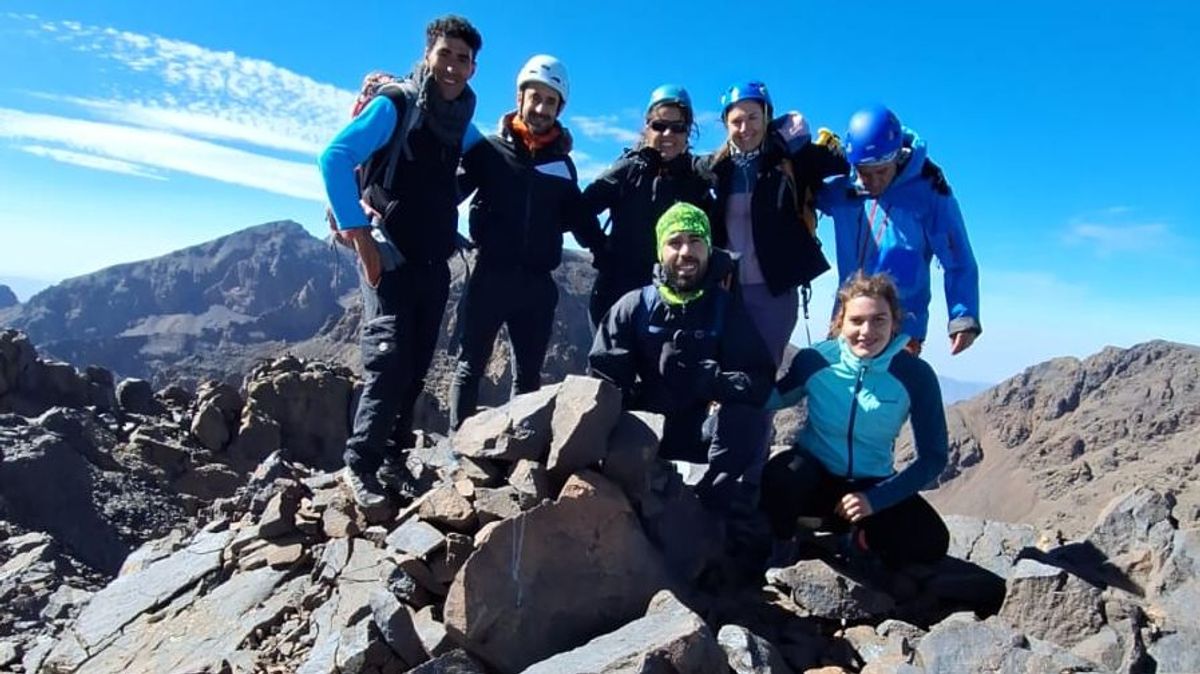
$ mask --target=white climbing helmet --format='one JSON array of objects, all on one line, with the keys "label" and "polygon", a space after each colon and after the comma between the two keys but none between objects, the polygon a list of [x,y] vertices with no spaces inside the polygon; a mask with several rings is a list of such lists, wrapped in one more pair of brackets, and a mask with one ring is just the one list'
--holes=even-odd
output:
[{"label": "white climbing helmet", "polygon": [[530,83],[541,83],[556,91],[560,97],[564,106],[569,97],[569,79],[566,68],[561,61],[551,55],[539,54],[530,58],[520,70],[516,81],[518,90]]}]

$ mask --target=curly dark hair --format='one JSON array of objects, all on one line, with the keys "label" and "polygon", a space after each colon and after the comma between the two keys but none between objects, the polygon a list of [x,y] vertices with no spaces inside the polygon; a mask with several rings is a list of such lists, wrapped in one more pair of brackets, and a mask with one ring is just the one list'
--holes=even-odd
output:
[{"label": "curly dark hair", "polygon": [[482,38],[479,32],[466,18],[452,14],[440,17],[429,23],[426,28],[426,50],[431,49],[439,37],[462,39],[472,51],[472,61],[476,58],[482,47]]}]

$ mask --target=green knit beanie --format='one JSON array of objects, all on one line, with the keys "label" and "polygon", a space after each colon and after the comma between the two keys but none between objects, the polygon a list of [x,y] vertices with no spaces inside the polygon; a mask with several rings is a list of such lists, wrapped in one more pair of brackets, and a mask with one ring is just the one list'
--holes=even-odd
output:
[{"label": "green knit beanie", "polygon": [[706,245],[711,248],[711,230],[709,221],[703,210],[686,202],[678,202],[671,206],[659,219],[656,226],[656,233],[658,248],[658,260],[662,261],[662,249],[665,242],[670,236],[680,232],[688,232],[702,237]]}]

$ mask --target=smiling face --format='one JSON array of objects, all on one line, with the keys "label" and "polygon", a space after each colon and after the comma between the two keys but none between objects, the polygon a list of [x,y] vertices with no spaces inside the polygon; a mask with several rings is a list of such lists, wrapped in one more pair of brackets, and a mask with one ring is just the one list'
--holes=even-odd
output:
[{"label": "smiling face", "polygon": [[549,132],[555,123],[561,108],[561,98],[556,90],[546,85],[538,82],[530,82],[521,87],[517,94],[518,115],[529,130],[538,135]]},{"label": "smiling face", "polygon": [[852,353],[861,358],[868,358],[876,356],[884,350],[894,336],[896,325],[891,309],[886,301],[882,298],[859,295],[844,303],[839,331],[841,335],[846,341]]},{"label": "smiling face", "polygon": [[762,143],[767,123],[764,106],[761,102],[754,100],[746,100],[733,104],[727,112],[724,120],[729,139],[740,151],[747,152],[757,149]]},{"label": "smiling face", "polygon": [[664,240],[660,252],[661,264],[666,276],[668,285],[678,291],[690,291],[699,286],[707,269],[709,254],[709,248],[703,237],[691,232],[681,231],[671,235]]},{"label": "smiling face", "polygon": [[644,144],[658,151],[665,161],[670,161],[686,150],[688,146],[688,125],[683,111],[676,105],[661,104],[655,107],[648,115],[643,133]]},{"label": "smiling face", "polygon": [[427,50],[425,56],[425,64],[434,77],[439,92],[444,100],[453,100],[458,98],[475,72],[476,67],[473,50],[460,38],[441,36]]}]

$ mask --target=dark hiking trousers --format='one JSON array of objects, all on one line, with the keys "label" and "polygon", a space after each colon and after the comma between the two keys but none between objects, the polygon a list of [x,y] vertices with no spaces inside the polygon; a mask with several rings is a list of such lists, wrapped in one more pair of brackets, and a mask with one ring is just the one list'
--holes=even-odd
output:
[{"label": "dark hiking trousers", "polygon": [[374,473],[383,462],[389,438],[399,450],[413,446],[413,409],[420,393],[436,346],[449,290],[449,267],[445,261],[427,262],[409,261],[396,270],[385,272],[377,288],[361,283],[363,303],[363,321],[360,344],[365,384],[355,414],[352,434],[348,441],[344,457],[347,465],[360,474]]},{"label": "dark hiking trousers", "polygon": [[460,332],[459,358],[450,393],[450,425],[455,430],[476,411],[480,379],[493,351],[495,339],[502,325],[507,325],[513,362],[513,394],[537,391],[541,384],[541,370],[551,334],[558,297],[558,290],[550,272],[532,272],[517,268],[498,268],[481,261],[470,279],[463,300],[465,304]]},{"label": "dark hiking trousers", "polygon": [[[819,461],[797,447],[793,447],[771,458],[763,473],[761,506],[769,518],[775,537],[787,538],[795,534],[799,517],[821,518],[826,524],[822,527],[834,531],[847,531],[850,524],[834,513],[835,507],[845,494],[864,491],[879,480],[864,480],[850,481],[830,474]],[[860,520],[869,549],[880,557],[887,566],[895,568],[914,563],[932,563],[945,556],[949,543],[949,533],[941,518],[931,505],[917,493],[893,506]]]},{"label": "dark hiking trousers", "polygon": [[660,458],[708,464],[708,468],[696,487],[697,493],[706,507],[718,511],[727,511],[736,494],[737,481],[753,461],[762,433],[760,428],[763,418],[761,409],[746,404],[722,403],[715,415],[709,415],[707,402],[665,416],[664,429],[659,451]]}]

